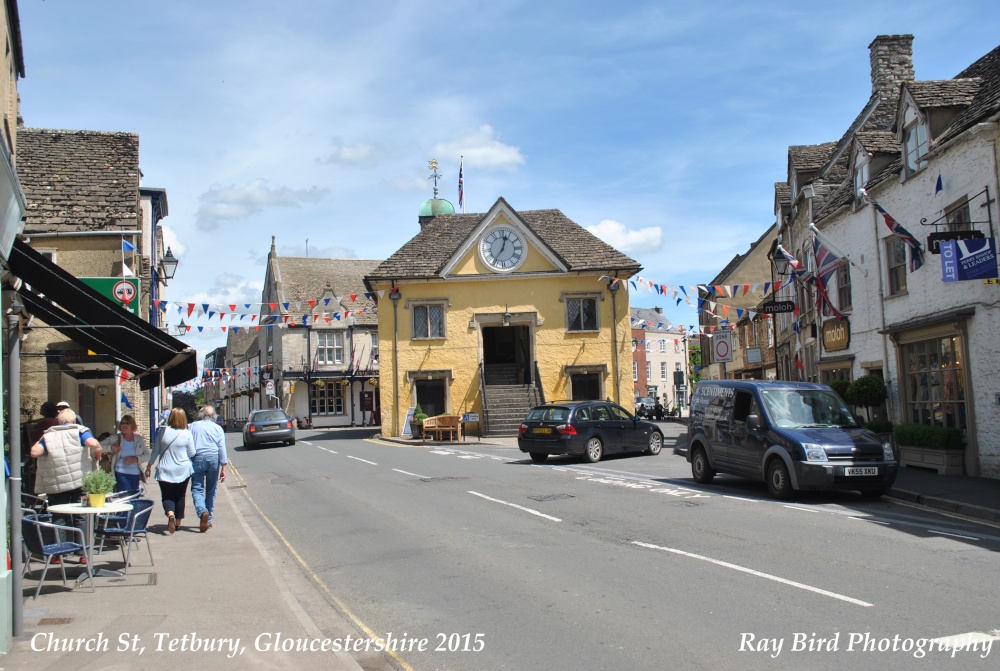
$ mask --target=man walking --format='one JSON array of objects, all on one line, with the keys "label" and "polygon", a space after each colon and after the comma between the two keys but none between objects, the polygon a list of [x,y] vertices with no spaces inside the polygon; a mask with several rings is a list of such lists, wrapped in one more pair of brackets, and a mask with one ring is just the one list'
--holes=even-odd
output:
[{"label": "man walking", "polygon": [[214,506],[218,482],[225,482],[227,459],[224,430],[216,423],[216,413],[213,406],[206,406],[198,412],[198,421],[193,422],[189,427],[194,439],[195,455],[192,460],[194,471],[191,490],[195,508],[200,521],[200,530],[203,534],[212,526]]}]

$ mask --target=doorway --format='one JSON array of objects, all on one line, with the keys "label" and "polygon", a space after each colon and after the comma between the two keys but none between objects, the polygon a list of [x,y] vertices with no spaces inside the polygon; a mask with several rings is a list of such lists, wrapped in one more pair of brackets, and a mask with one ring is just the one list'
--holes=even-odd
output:
[{"label": "doorway", "polygon": [[588,373],[584,374],[571,374],[572,400],[601,400],[600,387],[600,376],[595,373]]},{"label": "doorway", "polygon": [[523,325],[511,325],[509,326],[486,326],[482,327],[483,362],[487,376],[487,384],[530,384],[532,360],[529,326]]},{"label": "doorway", "polygon": [[416,404],[420,406],[424,413],[431,417],[443,414],[447,411],[446,404],[446,397],[445,380],[441,379],[434,379],[430,380],[419,380],[415,381],[416,398]]}]

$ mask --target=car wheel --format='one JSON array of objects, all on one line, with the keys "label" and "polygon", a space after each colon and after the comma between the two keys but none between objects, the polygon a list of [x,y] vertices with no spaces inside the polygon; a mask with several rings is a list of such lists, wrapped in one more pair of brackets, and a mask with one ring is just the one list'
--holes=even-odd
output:
[{"label": "car wheel", "polygon": [[884,487],[882,488],[865,490],[861,490],[860,493],[863,498],[871,500],[877,499],[883,496],[889,489]]},{"label": "car wheel", "polygon": [[296,441],[295,440],[294,438],[288,441],[287,440],[287,445],[292,446],[294,446]]},{"label": "car wheel", "polygon": [[661,433],[655,431],[650,434],[646,453],[650,455],[655,456],[659,454],[662,448],[663,438]]},{"label": "car wheel", "polygon": [[714,479],[716,472],[711,466],[704,449],[698,447],[692,455],[691,462],[693,479],[700,484],[709,484]]},{"label": "car wheel", "polygon": [[767,470],[767,481],[769,492],[775,499],[784,500],[791,498],[793,491],[788,470],[784,462],[779,458],[775,458],[769,464]]},{"label": "car wheel", "polygon": [[600,461],[603,454],[603,445],[600,439],[596,437],[592,437],[587,443],[584,455],[585,460],[591,463],[595,463]]},{"label": "car wheel", "polygon": [[549,455],[546,453],[534,452],[530,452],[530,457],[533,462],[539,463],[543,463],[547,461]]}]

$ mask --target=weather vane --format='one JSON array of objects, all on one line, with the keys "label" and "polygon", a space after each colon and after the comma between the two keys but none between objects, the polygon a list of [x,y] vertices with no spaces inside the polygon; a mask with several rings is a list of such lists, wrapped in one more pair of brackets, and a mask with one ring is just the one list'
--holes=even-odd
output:
[{"label": "weather vane", "polygon": [[438,197],[438,188],[437,183],[440,176],[438,172],[438,163],[436,159],[431,159],[433,160],[428,161],[428,166],[431,171],[431,176],[427,179],[434,179],[434,185],[433,194],[435,201]]}]

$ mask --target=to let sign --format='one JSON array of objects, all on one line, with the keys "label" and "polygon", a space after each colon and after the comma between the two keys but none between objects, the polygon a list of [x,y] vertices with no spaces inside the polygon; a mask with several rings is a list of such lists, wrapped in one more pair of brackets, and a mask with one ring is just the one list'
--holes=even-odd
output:
[{"label": "to let sign", "polygon": [[823,322],[822,332],[823,346],[826,351],[838,351],[847,349],[850,343],[850,324],[847,320],[831,319]]}]

